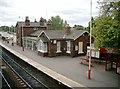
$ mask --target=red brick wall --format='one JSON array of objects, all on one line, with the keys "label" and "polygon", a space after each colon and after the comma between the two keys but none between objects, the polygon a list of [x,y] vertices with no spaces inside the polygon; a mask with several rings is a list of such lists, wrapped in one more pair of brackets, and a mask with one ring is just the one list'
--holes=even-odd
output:
[{"label": "red brick wall", "polygon": [[54,44],[50,41],[48,45],[48,56],[52,57],[55,56],[66,55],[74,57],[76,56],[83,55],[83,53],[78,55],[78,51],[75,51],[75,45],[79,46],[78,45],[79,42],[83,42],[83,51],[85,55],[87,52],[87,46],[88,36],[86,35],[87,36],[82,36],[75,40],[76,41],[71,40],[71,53],[66,53],[67,49],[67,42],[66,41],[68,40],[62,40],[60,41],[61,43],[60,42],[61,46],[61,52],[60,53],[56,53],[57,49],[57,44]]},{"label": "red brick wall", "polygon": [[[79,42],[83,42],[83,51],[85,55],[87,52],[87,46],[88,38],[89,38],[88,34],[86,34],[81,36],[77,39],[76,39],[74,43],[74,48],[76,44],[78,47]],[[75,56],[77,56],[78,55],[78,51],[75,51]],[[80,53],[80,55],[81,55],[81,54]]]},{"label": "red brick wall", "polygon": [[16,29],[16,37],[17,39],[16,38],[17,44],[17,45],[21,46],[21,29],[17,24]]},{"label": "red brick wall", "polygon": [[31,33],[34,32],[34,31],[33,27],[25,27],[23,28],[24,32],[24,36],[26,36]]},{"label": "red brick wall", "polygon": [[[16,31],[17,41],[17,45],[22,46],[22,26],[20,29],[17,25],[16,27]],[[26,36],[31,33],[34,32],[33,27],[23,27],[23,35]]]}]

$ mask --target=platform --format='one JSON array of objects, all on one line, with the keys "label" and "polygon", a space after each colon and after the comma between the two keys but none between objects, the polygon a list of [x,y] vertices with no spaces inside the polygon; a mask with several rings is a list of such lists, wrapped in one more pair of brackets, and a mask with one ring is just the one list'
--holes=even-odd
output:
[{"label": "platform", "polygon": [[25,61],[47,74],[53,78],[66,85],[73,88],[74,87],[119,87],[118,82],[118,75],[112,71],[106,71],[104,70],[105,65],[101,64],[100,65],[96,63],[92,69],[91,80],[88,80],[87,78],[87,74],[88,66],[87,66],[80,64],[80,57],[78,57],[72,58],[67,56],[51,57],[53,58],[46,57],[42,57],[38,55],[37,56],[37,52],[29,50],[30,49],[24,49],[26,50],[22,51],[22,47],[20,47],[16,45],[12,46],[11,44],[3,43],[5,42],[0,42],[1,47],[2,46],[13,53],[21,58]]}]

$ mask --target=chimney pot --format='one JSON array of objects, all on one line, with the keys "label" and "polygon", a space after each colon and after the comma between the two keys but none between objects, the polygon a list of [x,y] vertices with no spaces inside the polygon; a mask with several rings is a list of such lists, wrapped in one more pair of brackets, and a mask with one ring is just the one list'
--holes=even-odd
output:
[{"label": "chimney pot", "polygon": [[30,25],[30,21],[28,16],[26,16],[25,19],[25,25],[28,26]]},{"label": "chimney pot", "polygon": [[50,20],[47,22],[47,29],[50,30],[51,30],[51,24],[52,24]]},{"label": "chimney pot", "polygon": [[66,33],[68,36],[71,32],[71,28],[68,23],[66,26]]},{"label": "chimney pot", "polygon": [[45,22],[44,18],[41,17],[39,23],[40,21],[40,26],[44,26],[44,22]]},{"label": "chimney pot", "polygon": [[36,18],[34,22],[37,22]]}]

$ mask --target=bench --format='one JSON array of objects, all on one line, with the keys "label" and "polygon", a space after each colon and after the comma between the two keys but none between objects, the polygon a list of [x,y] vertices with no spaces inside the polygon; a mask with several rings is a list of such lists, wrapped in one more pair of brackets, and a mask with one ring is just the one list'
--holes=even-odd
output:
[{"label": "bench", "polygon": [[[89,58],[80,58],[80,63],[85,65],[89,66]],[[95,61],[91,60],[91,67],[93,67],[93,62]]]}]

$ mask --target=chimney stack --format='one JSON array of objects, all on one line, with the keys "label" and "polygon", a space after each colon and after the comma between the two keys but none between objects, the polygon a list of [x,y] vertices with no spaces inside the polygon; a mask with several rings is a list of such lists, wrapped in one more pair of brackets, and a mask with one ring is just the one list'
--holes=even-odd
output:
[{"label": "chimney stack", "polygon": [[45,22],[44,18],[41,17],[39,23],[40,21],[40,26],[44,26],[44,22]]},{"label": "chimney stack", "polygon": [[28,16],[26,16],[25,19],[25,25],[28,26],[30,25],[30,21]]},{"label": "chimney stack", "polygon": [[51,30],[51,24],[52,24],[50,20],[47,22],[47,30]]},{"label": "chimney stack", "polygon": [[34,21],[35,22],[37,22],[36,18]]},{"label": "chimney stack", "polygon": [[66,33],[68,36],[71,32],[71,28],[68,23],[66,26]]}]

